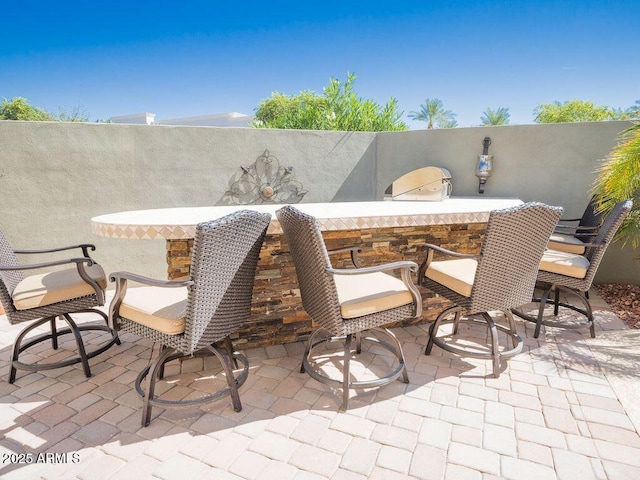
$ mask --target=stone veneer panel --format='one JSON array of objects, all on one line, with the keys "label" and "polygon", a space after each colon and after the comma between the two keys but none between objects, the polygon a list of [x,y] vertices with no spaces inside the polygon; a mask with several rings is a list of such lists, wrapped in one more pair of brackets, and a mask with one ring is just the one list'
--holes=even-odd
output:
[{"label": "stone veneer panel", "polygon": [[[262,248],[254,285],[252,313],[249,323],[234,337],[234,345],[239,348],[245,348],[294,342],[312,332],[314,326],[302,306],[295,270],[288,246],[281,233],[268,233]],[[479,252],[486,223],[460,223],[444,225],[411,226],[359,229],[322,232],[328,250],[355,245],[363,249],[360,259],[363,267],[402,260],[411,260],[420,264],[424,258],[423,244],[432,243],[458,252],[471,253]],[[193,240],[167,240],[168,279],[175,279],[189,275]],[[421,288],[424,306],[422,319],[405,322],[404,325],[433,320],[444,307],[447,301],[436,297],[429,290]],[[347,269],[350,265],[349,254],[332,255],[333,266]]]}]

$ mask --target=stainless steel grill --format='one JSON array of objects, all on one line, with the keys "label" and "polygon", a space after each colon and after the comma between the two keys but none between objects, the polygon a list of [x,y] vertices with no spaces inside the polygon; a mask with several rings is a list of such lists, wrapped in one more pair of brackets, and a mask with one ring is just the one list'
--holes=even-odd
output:
[{"label": "stainless steel grill", "polygon": [[400,177],[394,181],[387,191],[391,196],[391,200],[426,201],[441,201],[449,198],[452,190],[451,179],[451,175],[449,171],[443,168],[430,166],[414,170]]}]

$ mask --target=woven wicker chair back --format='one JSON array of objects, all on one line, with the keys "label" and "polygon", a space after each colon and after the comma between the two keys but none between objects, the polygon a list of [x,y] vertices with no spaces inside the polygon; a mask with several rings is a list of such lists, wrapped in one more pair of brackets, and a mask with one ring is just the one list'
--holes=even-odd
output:
[{"label": "woven wicker chair back", "polygon": [[298,279],[303,306],[312,319],[321,327],[335,334],[342,334],[343,328],[341,315],[336,287],[331,275],[325,269],[332,266],[320,230],[314,217],[305,214],[291,206],[286,206],[275,212],[279,221],[290,249]]},{"label": "woven wicker chair back", "polygon": [[558,222],[563,208],[549,206],[541,203],[533,202],[506,209],[491,212],[481,250],[482,257],[479,263],[471,295],[470,313],[474,313],[499,309],[509,309],[529,302],[532,297],[540,261],[550,236]]},{"label": "woven wicker chair back", "polygon": [[252,293],[256,270],[261,248],[271,216],[269,214],[243,210],[213,221],[197,224],[192,255],[191,279],[195,282],[189,291],[185,320],[185,339],[188,353],[223,339],[235,331],[250,318]]},{"label": "woven wicker chair back", "polygon": [[596,227],[600,226],[602,219],[602,214],[598,211],[597,206],[597,197],[593,196],[585,209],[581,218],[578,225],[581,227]]},{"label": "woven wicker chair back", "polygon": [[[16,255],[3,233],[0,231],[0,264],[7,266],[20,266]],[[2,282],[5,289],[11,294],[20,281],[22,281],[25,277],[23,271],[19,270],[14,271],[4,271],[0,272],[0,279]]]},{"label": "woven wicker chair back", "polygon": [[[0,271],[0,300],[4,309],[8,316],[15,311],[12,300],[12,293],[19,282],[25,278],[23,271],[18,270],[14,271]],[[7,266],[20,266],[17,257],[3,233],[0,231],[0,264]]]},{"label": "woven wicker chair back", "polygon": [[616,234],[632,207],[632,200],[628,200],[617,203],[612,210],[606,217],[602,223],[597,236],[591,242],[603,245],[599,247],[592,247],[588,248],[585,254],[590,263],[585,279],[588,283],[587,289],[590,288],[591,284],[608,246],[613,240]]}]

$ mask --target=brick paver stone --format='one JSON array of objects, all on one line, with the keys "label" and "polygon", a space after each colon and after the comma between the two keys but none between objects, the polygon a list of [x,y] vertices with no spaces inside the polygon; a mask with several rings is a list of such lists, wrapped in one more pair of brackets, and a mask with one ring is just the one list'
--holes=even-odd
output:
[{"label": "brick paver stone", "polygon": [[505,479],[516,480],[557,480],[557,477],[553,469],[553,468],[529,461],[508,457],[502,457],[502,475]]},{"label": "brick paver stone", "polygon": [[410,452],[405,450],[390,446],[383,445],[379,452],[376,464],[377,466],[402,473],[408,473],[412,456]]},{"label": "brick paver stone", "polygon": [[483,472],[497,475],[500,474],[500,456],[496,453],[485,450],[481,448],[471,446],[459,443],[452,442],[449,447],[447,458],[449,462]]},{"label": "brick paver stone", "polygon": [[164,480],[174,480],[177,478],[183,478],[187,475],[192,478],[197,478],[208,470],[208,467],[204,464],[194,459],[179,453],[176,453],[161,463],[153,473],[154,476]]},{"label": "brick paver stone", "polygon": [[388,445],[409,451],[413,451],[418,440],[418,434],[414,432],[402,428],[384,425],[377,425],[371,435],[370,439],[383,445]]},{"label": "brick paver stone", "polygon": [[559,449],[552,449],[553,455],[555,462],[555,468],[558,478],[569,480],[580,480],[595,479],[596,477],[593,471],[591,462],[588,457],[577,453]]},{"label": "brick paver stone", "polygon": [[331,478],[332,474],[336,471],[341,461],[341,455],[325,450],[305,444],[298,447],[291,458],[288,463],[304,471],[315,473],[324,477]]},{"label": "brick paver stone", "polygon": [[265,432],[251,441],[248,446],[249,450],[253,451],[271,459],[287,462],[300,445],[298,442],[280,435],[268,432]]},{"label": "brick paver stone", "polygon": [[372,471],[376,463],[378,453],[380,449],[380,445],[374,442],[358,437],[354,437],[343,455],[339,467],[365,475],[369,475]]}]

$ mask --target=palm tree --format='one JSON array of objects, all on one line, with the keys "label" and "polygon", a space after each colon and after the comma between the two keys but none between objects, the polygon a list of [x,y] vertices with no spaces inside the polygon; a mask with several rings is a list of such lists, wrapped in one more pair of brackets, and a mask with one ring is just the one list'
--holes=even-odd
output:
[{"label": "palm tree", "polygon": [[634,203],[631,211],[619,231],[619,236],[625,243],[630,240],[634,248],[640,246],[640,124],[636,124],[630,128],[622,132],[619,142],[598,168],[598,176],[594,185],[594,193],[598,196],[600,209],[605,213],[611,211],[616,203],[628,199],[632,199]]},{"label": "palm tree", "polygon": [[481,117],[481,125],[505,125],[509,124],[510,114],[508,108],[500,107],[498,109],[494,110],[488,107]]},{"label": "palm tree", "polygon": [[[442,120],[437,122],[437,128],[456,128],[458,125],[458,121],[452,118],[447,118],[449,119]],[[451,113],[451,115],[455,116],[456,115]]]},{"label": "palm tree", "polygon": [[452,128],[457,126],[457,121],[455,121],[456,114],[448,110],[444,110],[443,104],[440,99],[428,99],[428,97],[420,107],[420,111],[411,111],[408,116],[414,120],[427,122],[427,129],[440,128]]}]

